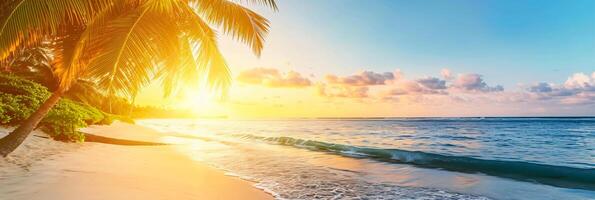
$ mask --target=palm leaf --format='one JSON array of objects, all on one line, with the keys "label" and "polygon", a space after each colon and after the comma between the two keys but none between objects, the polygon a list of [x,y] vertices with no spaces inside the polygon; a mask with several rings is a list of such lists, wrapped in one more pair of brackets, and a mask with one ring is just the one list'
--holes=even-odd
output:
[{"label": "palm leaf", "polygon": [[275,11],[279,10],[278,9],[278,7],[275,1],[276,0],[244,0],[246,1],[253,4],[262,5],[272,8]]},{"label": "palm leaf", "polygon": [[188,35],[188,39],[192,47],[192,52],[195,59],[195,63],[199,66],[198,72],[204,75],[205,82],[209,84],[212,89],[221,89],[225,93],[231,82],[231,77],[229,68],[218,48],[216,34],[212,28],[191,9],[188,8],[182,11],[182,16],[186,17],[185,23],[182,27],[184,32]]},{"label": "palm leaf", "polygon": [[8,12],[0,21],[0,61],[4,61],[14,53],[17,48],[25,48],[37,44],[44,36],[55,35],[62,24],[82,24],[91,17],[91,11],[92,5],[86,0],[42,0],[22,0],[18,1],[14,1],[2,9]]},{"label": "palm leaf", "polygon": [[262,50],[265,36],[269,29],[269,21],[265,18],[251,10],[239,4],[226,0],[202,0],[198,1],[190,1],[192,6],[196,12],[205,17],[207,21],[216,25],[221,26],[225,34],[231,34],[233,38],[240,40],[250,46],[256,55],[260,55]]},{"label": "palm leaf", "polygon": [[189,86],[197,86],[199,82],[199,77],[201,77],[200,68],[194,55],[193,51],[196,47],[196,43],[190,43],[187,36],[182,36],[184,37],[180,37],[180,48],[178,52],[177,58],[168,59],[167,62],[162,65],[157,76],[162,81],[164,92],[164,96],[167,97],[172,94],[176,93],[180,90],[182,85]]},{"label": "palm leaf", "polygon": [[84,75],[85,70],[91,59],[99,54],[103,50],[101,46],[92,46],[91,40],[101,41],[106,39],[97,37],[105,24],[110,22],[108,21],[122,13],[127,13],[128,11],[137,7],[139,3],[133,0],[112,0],[115,2],[109,3],[103,3],[99,2],[93,5],[95,16],[85,24],[84,28],[73,28],[73,26],[66,27],[73,30],[63,31],[56,36],[58,43],[56,61],[54,65],[55,72],[60,79],[59,87],[66,89],[74,82]]},{"label": "palm leaf", "polygon": [[[127,96],[131,95],[141,87],[148,84],[152,79],[158,66],[165,60],[177,52],[177,44],[178,40],[176,24],[171,21],[167,17],[155,12],[151,12],[148,7],[140,6],[135,6],[127,12],[121,12],[117,11],[112,14],[105,23],[100,23],[96,26],[89,26],[89,31],[94,35],[87,40],[82,51],[90,55],[81,55],[89,59],[86,75],[95,79],[101,87],[112,93],[120,93]],[[108,41],[104,38],[110,38]]]},{"label": "palm leaf", "polygon": [[99,91],[94,82],[82,80],[77,80],[79,81],[74,82],[70,88],[65,94],[65,98],[66,97],[70,99],[90,105],[96,106],[101,105],[103,99],[106,97]]}]

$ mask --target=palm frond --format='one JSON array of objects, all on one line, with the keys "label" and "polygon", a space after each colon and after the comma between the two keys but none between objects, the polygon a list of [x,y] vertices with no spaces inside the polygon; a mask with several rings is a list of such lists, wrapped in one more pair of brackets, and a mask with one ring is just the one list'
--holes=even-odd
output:
[{"label": "palm frond", "polygon": [[157,12],[161,12],[165,14],[172,15],[177,15],[176,11],[182,8],[183,7],[187,6],[187,4],[186,0],[144,0],[144,4],[142,4],[150,10],[150,11]]},{"label": "palm frond", "polygon": [[81,53],[80,49],[76,48],[81,40],[82,35],[84,31],[83,27],[79,26],[67,26],[60,29],[59,33],[56,35],[54,45],[54,53],[55,58],[52,63],[52,68],[53,66],[55,76],[59,77],[58,84],[58,88],[64,91],[68,90],[72,83],[79,79],[80,77],[76,70],[79,70],[80,65],[74,63],[74,61]]},{"label": "palm frond", "polygon": [[231,77],[229,67],[219,50],[217,44],[217,36],[214,30],[191,9],[185,9],[182,16],[186,16],[185,24],[182,27],[188,37],[188,40],[192,46],[192,52],[195,58],[195,62],[198,66],[198,72],[204,75],[204,81],[213,89],[218,89],[225,94],[225,92],[231,83]]},{"label": "palm frond", "polygon": [[274,11],[278,11],[278,7],[275,0],[243,0],[246,2],[253,4],[259,5],[263,5],[268,7],[274,10]]},{"label": "palm frond", "polygon": [[54,54],[51,47],[52,45],[50,41],[45,40],[38,46],[26,49],[21,49],[15,53],[13,59],[9,60],[9,65],[7,66],[11,73],[29,80],[39,83],[43,85],[52,91],[56,88],[57,78],[54,74],[51,64],[54,59]]},{"label": "palm frond", "polygon": [[164,97],[167,97],[178,92],[181,88],[182,85],[187,86],[197,86],[201,76],[199,64],[196,61],[193,51],[196,47],[196,43],[190,43],[187,36],[182,36],[180,39],[179,53],[164,63],[159,70],[157,76],[161,81],[163,85]]},{"label": "palm frond", "polygon": [[[93,78],[101,87],[112,93],[119,93],[126,96],[130,96],[141,87],[147,85],[152,79],[155,73],[157,66],[164,60],[171,56],[177,49],[177,28],[175,23],[171,23],[167,16],[160,15],[155,12],[150,12],[148,8],[143,6],[138,6],[126,12],[114,12],[112,16],[106,18],[107,20],[99,26],[89,26],[89,32],[94,33],[86,42],[83,57],[89,58],[88,65],[86,71],[88,76]],[[104,38],[110,38],[108,41]]]},{"label": "palm frond", "polygon": [[90,105],[100,105],[105,98],[105,97],[97,87],[95,83],[90,81],[82,80],[78,80],[73,83],[69,90],[65,93],[65,97],[69,98],[69,99],[84,103]]},{"label": "palm frond", "polygon": [[16,1],[5,7],[8,12],[0,21],[0,61],[6,60],[18,48],[25,48],[36,44],[45,36],[56,34],[61,24],[79,24],[83,23],[91,17],[91,6],[87,0],[46,0],[42,1],[36,0],[22,0]]},{"label": "palm frond", "polygon": [[83,27],[73,25],[64,27],[70,29],[59,33],[56,37],[58,47],[57,52],[56,61],[54,65],[56,76],[60,77],[59,87],[67,90],[69,86],[80,78],[85,71],[85,67],[89,64],[90,60],[102,51],[101,47],[93,46],[90,40],[105,40],[104,38],[92,37],[99,35],[102,28],[110,20],[119,13],[125,13],[132,9],[136,8],[139,4],[133,0],[113,0],[113,2],[92,1],[95,3],[92,5],[94,16]]},{"label": "palm frond", "polygon": [[224,34],[231,34],[233,38],[245,43],[250,46],[255,54],[259,56],[262,50],[265,36],[269,29],[269,21],[265,18],[251,10],[239,4],[226,0],[201,0],[199,1],[191,1],[191,5],[197,13],[204,17],[209,22],[221,27],[222,27]]}]

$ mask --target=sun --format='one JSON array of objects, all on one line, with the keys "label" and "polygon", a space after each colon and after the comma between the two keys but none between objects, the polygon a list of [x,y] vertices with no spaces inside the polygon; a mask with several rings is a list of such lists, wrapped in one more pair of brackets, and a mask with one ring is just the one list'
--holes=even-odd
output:
[{"label": "sun", "polygon": [[195,89],[191,90],[185,91],[181,98],[180,105],[177,105],[176,107],[189,109],[199,117],[212,116],[218,116],[225,115],[227,110],[225,106],[225,102],[220,98],[213,92],[207,89]]}]

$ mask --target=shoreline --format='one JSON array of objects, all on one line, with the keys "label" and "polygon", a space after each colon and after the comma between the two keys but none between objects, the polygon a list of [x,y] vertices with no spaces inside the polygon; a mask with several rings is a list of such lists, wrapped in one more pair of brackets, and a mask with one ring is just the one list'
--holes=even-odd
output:
[{"label": "shoreline", "polygon": [[[17,150],[5,158],[0,158],[0,192],[1,196],[10,199],[42,199],[46,200],[93,199],[273,199],[272,195],[255,187],[254,183],[232,176],[228,176],[225,172],[198,161],[193,160],[174,149],[175,145],[139,146],[127,146],[97,143],[82,143],[78,144],[57,142],[53,140],[34,136],[43,136],[43,132],[35,131]],[[161,135],[155,131],[141,126],[116,122],[109,126],[93,126],[82,129],[83,132],[110,138],[158,143]],[[0,127],[0,138],[10,129]]]}]

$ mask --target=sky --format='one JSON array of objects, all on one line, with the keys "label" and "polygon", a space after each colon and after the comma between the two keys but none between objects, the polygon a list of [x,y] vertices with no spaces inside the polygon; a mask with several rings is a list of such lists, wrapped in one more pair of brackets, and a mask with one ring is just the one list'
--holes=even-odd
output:
[{"label": "sky", "polygon": [[562,116],[595,115],[595,1],[589,0],[523,0],[519,1],[427,0],[412,1],[404,0],[283,0],[278,2],[279,10],[275,12],[263,7],[250,7],[270,20],[271,28],[261,57],[255,56],[247,46],[227,36],[220,37],[220,47],[233,73],[233,83],[228,98],[219,101],[207,92],[193,90],[168,99],[162,99],[158,87],[152,86],[142,91],[137,102],[142,105],[151,105],[195,110],[200,115],[223,115],[240,118],[309,117],[398,117],[421,116]]}]

